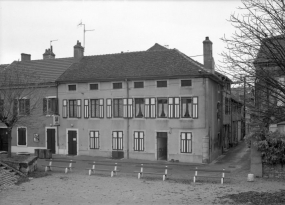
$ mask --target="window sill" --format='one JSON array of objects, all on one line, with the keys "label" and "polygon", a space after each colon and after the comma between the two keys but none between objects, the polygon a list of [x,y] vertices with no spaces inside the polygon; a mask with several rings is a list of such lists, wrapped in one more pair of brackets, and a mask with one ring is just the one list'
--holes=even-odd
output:
[{"label": "window sill", "polygon": [[27,145],[17,145],[17,147],[27,147]]}]

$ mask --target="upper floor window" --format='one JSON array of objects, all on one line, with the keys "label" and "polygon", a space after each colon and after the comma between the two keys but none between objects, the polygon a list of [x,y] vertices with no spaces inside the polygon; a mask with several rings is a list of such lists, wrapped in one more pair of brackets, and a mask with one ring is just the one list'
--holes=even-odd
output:
[{"label": "upper floor window", "polygon": [[133,99],[131,98],[125,98],[127,99],[123,99],[123,114],[124,112],[123,117],[126,118],[132,118],[133,116],[132,111],[133,113]]},{"label": "upper floor window", "polygon": [[18,114],[19,115],[29,115],[30,113],[30,99],[15,99],[14,102],[14,112]]},{"label": "upper floor window", "polygon": [[68,91],[76,91],[76,85],[74,84],[70,85],[68,85]]},{"label": "upper floor window", "polygon": [[167,110],[168,99],[166,98],[158,98],[157,101],[157,114],[158,118],[164,118],[168,117],[168,108]]},{"label": "upper floor window", "polygon": [[179,118],[180,116],[180,98],[176,97],[172,98],[169,98],[168,104],[169,114],[169,118]]},{"label": "upper floor window", "polygon": [[192,86],[192,81],[190,80],[181,80],[181,87]]},{"label": "upper floor window", "polygon": [[113,83],[113,89],[122,89],[122,82],[118,82],[120,83]]},{"label": "upper floor window", "polygon": [[44,115],[48,115],[57,114],[58,112],[58,99],[54,97],[47,97],[49,98],[44,98],[43,101],[43,113]]},{"label": "upper floor window", "polygon": [[114,117],[123,117],[123,99],[113,99],[113,113]]},{"label": "upper floor window", "polygon": [[89,84],[89,89],[92,90],[98,90],[99,88],[99,87],[98,83],[94,84]]},{"label": "upper floor window", "polygon": [[18,127],[17,130],[17,145],[25,145],[23,146],[27,145],[27,128],[25,127]]},{"label": "upper floor window", "polygon": [[164,81],[157,81],[157,87],[167,87],[167,81],[166,80]]},{"label": "upper floor window", "polygon": [[69,117],[72,118],[81,118],[81,100],[79,99],[77,100],[69,100]]},{"label": "upper floor window", "polygon": [[145,98],[145,118],[155,118],[156,116],[156,99],[154,98]]},{"label": "upper floor window", "polygon": [[102,99],[92,99],[90,100],[91,108],[91,118],[103,118],[104,116],[104,100]]},{"label": "upper floor window", "polygon": [[3,116],[4,112],[4,100],[2,99],[0,99],[0,119],[2,114]]},{"label": "upper floor window", "polygon": [[184,118],[198,118],[198,97],[182,97],[181,100],[181,117]]},{"label": "upper floor window", "polygon": [[134,88],[144,88],[144,82],[134,82]]},{"label": "upper floor window", "polygon": [[135,117],[138,118],[143,118],[144,116],[144,98],[135,98]]}]

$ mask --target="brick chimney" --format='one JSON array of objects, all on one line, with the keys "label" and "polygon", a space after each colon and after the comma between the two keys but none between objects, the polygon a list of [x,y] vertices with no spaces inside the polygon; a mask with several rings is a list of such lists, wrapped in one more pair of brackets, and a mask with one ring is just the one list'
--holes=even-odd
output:
[{"label": "brick chimney", "polygon": [[206,37],[204,41],[203,42],[203,51],[204,63],[204,67],[210,72],[214,74],[215,70],[214,65],[215,67],[215,65],[212,53],[212,43],[209,39],[209,37]]},{"label": "brick chimney", "polygon": [[44,61],[46,59],[55,59],[55,54],[53,52],[53,48],[52,45],[50,49],[46,49],[44,55],[43,53],[43,57]]},{"label": "brick chimney", "polygon": [[74,59],[78,61],[79,60],[84,56],[84,47],[82,47],[80,42],[78,40],[77,43],[74,47]]},{"label": "brick chimney", "polygon": [[29,54],[21,53],[21,61],[30,61],[31,59],[31,55]]}]

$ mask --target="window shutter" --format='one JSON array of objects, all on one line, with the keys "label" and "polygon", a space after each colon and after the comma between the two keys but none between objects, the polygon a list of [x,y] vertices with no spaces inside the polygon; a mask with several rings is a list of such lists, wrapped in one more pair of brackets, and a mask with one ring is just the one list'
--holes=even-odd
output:
[{"label": "window shutter", "polygon": [[43,98],[43,115],[46,115],[47,113],[47,98]]},{"label": "window shutter", "polygon": [[58,115],[59,114],[58,111],[58,98],[55,98],[55,114]]},{"label": "window shutter", "polygon": [[17,116],[18,114],[18,99],[14,99],[14,103],[13,112],[14,116]]},{"label": "window shutter", "polygon": [[30,113],[30,99],[25,99],[25,111],[26,115],[29,115]]}]

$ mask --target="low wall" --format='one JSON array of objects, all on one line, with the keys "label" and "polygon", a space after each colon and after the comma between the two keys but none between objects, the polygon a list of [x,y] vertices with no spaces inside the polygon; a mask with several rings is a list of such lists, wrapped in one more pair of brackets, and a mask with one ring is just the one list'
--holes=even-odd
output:
[{"label": "low wall", "polygon": [[3,160],[2,161],[6,164],[22,172],[23,173],[27,173],[35,171],[37,168],[37,161],[38,157],[34,156],[31,156],[26,159],[27,160],[22,161],[18,162],[20,161]]},{"label": "low wall", "polygon": [[285,179],[285,166],[282,167],[281,164],[273,165],[268,164],[264,163],[263,163],[262,167],[263,177],[268,178],[276,178]]}]

